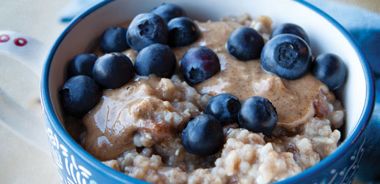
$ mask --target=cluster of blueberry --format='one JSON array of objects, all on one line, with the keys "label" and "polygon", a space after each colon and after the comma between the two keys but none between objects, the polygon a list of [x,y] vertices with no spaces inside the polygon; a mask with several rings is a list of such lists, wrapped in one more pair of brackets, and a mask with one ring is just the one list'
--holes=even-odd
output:
[{"label": "cluster of blueberry", "polygon": [[[261,65],[264,70],[275,74],[285,79],[292,80],[300,78],[312,69],[314,76],[323,82],[333,91],[335,91],[342,87],[345,81],[347,73],[346,67],[339,57],[333,54],[324,54],[317,57],[314,63],[309,45],[309,39],[305,31],[298,25],[287,23],[277,27],[273,32],[270,40],[265,44],[261,35],[255,30],[248,27],[242,27],[235,30],[230,36],[227,42],[227,49],[229,53],[239,60],[244,62],[261,58]],[[278,116],[275,108],[268,99],[258,96],[252,97],[246,100],[242,106],[238,98],[230,94],[220,94],[211,98],[208,104],[204,114],[197,117],[190,121],[182,133],[182,142],[186,150],[191,153],[199,155],[209,155],[218,152],[224,144],[223,125],[234,122],[238,123],[239,127],[255,132],[263,133],[265,135],[270,136],[278,121]]]},{"label": "cluster of blueberry", "polygon": [[[101,38],[100,45],[101,50],[106,54],[98,58],[95,54],[90,54],[86,53],[77,55],[70,63],[68,69],[68,76],[70,77],[63,86],[60,92],[62,104],[65,111],[69,114],[77,117],[81,117],[94,107],[99,102],[102,93],[101,89],[111,89],[118,88],[130,81],[137,74],[141,76],[147,76],[153,74],[159,77],[170,78],[175,71],[176,65],[176,58],[170,47],[178,47],[188,45],[192,43],[199,38],[200,34],[199,28],[190,18],[186,17],[185,11],[177,5],[165,3],[153,9],[150,13],[143,13],[136,16],[129,25],[128,29],[121,27],[113,27],[106,29]],[[196,58],[203,59],[205,48],[194,49],[185,56],[183,61]],[[134,65],[128,57],[120,52],[130,49],[131,48],[139,52]],[[198,75],[203,77],[212,75],[205,73],[198,73],[189,69],[188,73],[197,73],[195,74],[189,74],[189,83],[198,83],[200,78],[194,75]],[[195,61],[191,64],[198,63],[200,65],[212,65],[213,63],[208,64],[201,61]],[[205,52],[212,52],[213,59],[218,57],[209,49]],[[182,70],[188,70],[186,66]],[[218,67],[216,72],[220,70]]]},{"label": "cluster of blueberry", "polygon": [[293,80],[300,78],[312,69],[314,76],[327,85],[331,91],[335,91],[342,87],[345,81],[347,73],[346,67],[339,57],[331,53],[319,55],[314,62],[309,44],[310,44],[309,38],[304,30],[300,26],[289,23],[279,25],[272,33],[271,38],[264,46],[264,41],[261,35],[257,33],[254,29],[247,27],[243,27],[236,30],[232,33],[227,43],[227,49],[230,54],[242,61],[246,61],[261,58],[261,65],[264,70],[275,74],[284,79]]},{"label": "cluster of blueberry", "polygon": [[[165,3],[153,9],[150,13],[143,13],[136,16],[132,21],[127,29],[122,27],[113,27],[106,29],[101,38],[100,45],[101,50],[106,54],[98,58],[95,54],[90,54],[86,53],[78,55],[70,62],[68,69],[69,78],[65,83],[60,93],[64,110],[69,114],[77,117],[81,117],[94,107],[99,102],[101,95],[101,88],[108,89],[118,88],[130,81],[135,75],[146,76],[153,74],[159,77],[171,78],[175,71],[177,61],[171,47],[180,47],[188,45],[197,40],[200,36],[200,32],[198,27],[190,18],[186,17],[185,11],[180,7],[173,4]],[[198,47],[187,50],[180,62],[180,69],[186,81],[191,85],[199,83],[209,78],[220,71],[220,64],[217,55],[210,49],[206,47]],[[131,61],[128,57],[120,52],[130,48],[139,52],[133,65]]]},{"label": "cluster of blueberry", "polygon": [[237,122],[238,122],[239,127],[244,128],[253,132],[262,133],[269,136],[276,125],[278,120],[276,109],[268,99],[259,96],[255,96],[248,99],[242,105],[237,97],[227,93],[223,93],[212,97],[209,101],[205,110],[204,114],[202,114],[189,121],[182,133],[182,144],[187,151],[194,154],[204,156],[213,154],[219,151],[223,147],[225,140],[223,130],[223,126]]},{"label": "cluster of blueberry", "polygon": [[[64,110],[70,115],[81,117],[95,106],[101,98],[102,88],[107,89],[118,88],[130,81],[135,75],[146,76],[153,74],[159,77],[169,78],[174,74],[177,61],[171,47],[179,47],[188,45],[197,40],[200,36],[199,28],[190,18],[186,17],[184,10],[176,5],[164,3],[154,9],[149,13],[143,13],[136,16],[129,25],[128,29],[121,27],[112,27],[106,30],[102,36],[100,46],[105,55],[98,58],[95,54],[80,54],[73,59],[68,68],[69,79],[65,83],[60,93]],[[338,57],[332,54],[319,55],[313,63],[308,37],[302,28],[293,24],[283,24],[275,29],[270,40],[265,45],[264,38],[255,30],[248,27],[240,27],[230,35],[226,46],[229,53],[243,62],[261,58],[261,65],[263,69],[289,80],[293,80],[301,77],[308,72],[313,64],[313,74],[332,90],[337,90],[342,86],[346,77],[346,70],[345,66]],[[239,126],[254,132],[260,132],[270,136],[278,120],[276,109],[268,99],[256,96],[249,98],[241,105],[239,99],[232,95],[225,93],[212,97],[208,103],[204,114],[200,115],[189,121],[182,133],[182,143],[188,152],[199,155],[209,155],[217,152],[223,145],[225,140],[223,132],[223,126],[237,121]],[[211,77],[220,71],[220,63],[217,54],[212,50],[206,47],[196,47],[188,50],[181,59],[179,70],[188,84],[195,85]],[[135,63],[131,62],[130,58],[121,53],[119,53],[129,48],[139,51]]]},{"label": "cluster of blueberry", "polygon": [[264,70],[274,73],[283,78],[291,80],[298,79],[311,70],[312,74],[318,79],[328,86],[330,90],[337,91],[344,85],[347,74],[347,69],[345,65],[337,55],[330,53],[322,54],[313,59],[313,57],[309,45],[310,43],[309,38],[303,29],[297,25],[288,23],[281,25],[273,31],[272,38],[264,47],[261,54],[261,63]]}]

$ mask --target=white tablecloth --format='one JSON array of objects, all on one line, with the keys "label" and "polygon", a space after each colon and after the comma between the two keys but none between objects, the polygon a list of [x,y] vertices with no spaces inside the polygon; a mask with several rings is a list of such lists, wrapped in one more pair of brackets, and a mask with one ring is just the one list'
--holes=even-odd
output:
[{"label": "white tablecloth", "polygon": [[[53,163],[49,151],[46,147],[46,143],[37,146],[32,144],[17,132],[11,129],[9,125],[19,123],[12,119],[4,119],[0,117],[0,179],[0,183],[5,184],[51,184],[58,183],[58,176],[56,167]],[[51,44],[62,30],[66,26],[59,23],[59,11],[71,0],[1,0],[0,5],[0,30],[12,30],[33,36],[47,44]],[[23,117],[25,111],[30,116],[41,118],[41,110],[36,99],[39,95],[39,81],[35,75],[28,69],[13,59],[0,55],[0,104],[12,104],[16,101],[19,108],[19,116]],[[30,131],[44,132],[44,126],[42,121],[38,122],[32,122],[28,126],[32,127]],[[43,141],[47,140],[42,132],[36,138]],[[0,113],[6,113],[6,109],[2,109]],[[42,147],[45,150],[38,149]]]}]

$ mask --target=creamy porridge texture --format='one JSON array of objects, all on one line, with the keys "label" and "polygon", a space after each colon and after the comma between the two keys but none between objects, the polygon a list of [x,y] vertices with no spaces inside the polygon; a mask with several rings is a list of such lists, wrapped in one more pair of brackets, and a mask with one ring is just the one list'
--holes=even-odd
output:
[{"label": "creamy porridge texture", "polygon": [[[252,26],[267,39],[271,32],[270,18],[262,17],[253,22],[248,16],[242,19],[229,19],[222,21],[196,22],[201,32],[201,37],[194,43],[188,46],[173,49],[178,62],[190,47],[206,46],[214,51],[220,59],[221,71],[207,80],[192,87],[183,81],[178,71],[169,79],[152,76],[146,77],[137,77],[132,81],[117,89],[109,89],[104,92],[99,104],[82,118],[87,131],[82,136],[81,142],[85,149],[109,166],[130,176],[156,183],[271,183],[296,174],[314,165],[334,151],[338,145],[342,134],[338,129],[343,125],[344,113],[343,108],[326,86],[309,73],[296,80],[286,80],[264,71],[261,67],[259,60],[243,62],[238,60],[229,54],[225,45],[231,32],[244,25]],[[238,127],[236,122],[223,128],[226,140],[221,151],[209,156],[197,156],[187,152],[181,144],[180,135],[189,120],[203,112],[209,97],[226,92],[231,93],[243,101],[252,96],[264,96],[272,102],[278,113],[278,123],[271,137],[258,133],[254,133]],[[136,52],[130,49],[124,53],[135,63]]]},{"label": "creamy porridge texture", "polygon": [[[105,92],[102,100],[95,109],[84,118],[84,123],[87,128],[87,133],[83,141],[85,148],[98,158],[104,160],[116,157],[129,148],[140,147],[151,147],[158,142],[174,138],[176,133],[184,127],[186,122],[192,117],[200,113],[202,96],[184,82],[175,77],[171,79],[152,77],[146,78],[140,78],[116,90],[110,90]],[[203,97],[207,99],[207,95]]]}]

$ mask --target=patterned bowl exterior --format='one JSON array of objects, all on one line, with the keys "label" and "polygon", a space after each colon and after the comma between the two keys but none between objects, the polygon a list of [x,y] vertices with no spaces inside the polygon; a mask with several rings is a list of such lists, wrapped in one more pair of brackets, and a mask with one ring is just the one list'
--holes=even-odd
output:
[{"label": "patterned bowl exterior", "polygon": [[52,128],[50,120],[46,120],[46,131],[50,145],[50,150],[54,161],[59,171],[59,174],[62,184],[107,184],[105,183],[119,184],[138,183],[145,184],[146,182],[142,181],[129,177],[123,181],[119,179],[112,178],[109,174],[94,169],[94,167],[86,161],[77,156],[75,152],[72,147],[66,144],[57,134]]},{"label": "patterned bowl exterior", "polygon": [[[72,149],[62,141],[62,140],[51,127],[49,122],[48,122],[46,131],[48,136],[49,141],[53,158],[59,170],[62,184],[83,184],[122,183],[128,183],[127,181],[121,182],[117,180],[112,180],[107,174],[91,169],[91,165],[89,165],[83,160],[76,156]],[[337,160],[322,172],[316,173],[308,177],[305,177],[301,180],[297,181],[297,183],[327,184],[340,183],[344,184],[351,183],[358,170],[360,162],[362,159],[366,146],[367,140],[366,136],[362,136],[357,139],[355,143],[351,145],[352,148],[344,156]],[[132,181],[129,183],[144,183],[139,181]],[[277,183],[289,183],[285,180]]]},{"label": "patterned bowl exterior", "polygon": [[100,183],[99,179],[95,180],[93,172],[89,168],[88,166],[84,165],[83,160],[81,160],[73,154],[72,150],[68,148],[65,144],[62,144],[62,140],[56,134],[48,125],[46,132],[50,143],[50,147],[52,154],[53,159],[58,167],[60,176],[61,178],[61,182],[65,184],[95,184]]}]

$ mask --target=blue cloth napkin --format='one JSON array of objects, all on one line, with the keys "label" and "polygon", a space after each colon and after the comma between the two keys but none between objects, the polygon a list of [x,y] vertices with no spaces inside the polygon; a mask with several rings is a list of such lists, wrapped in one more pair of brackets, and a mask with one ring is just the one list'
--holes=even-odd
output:
[{"label": "blue cloth napkin", "polygon": [[[362,8],[330,1],[316,0],[305,0],[318,7],[329,14],[347,29],[354,37],[363,51],[371,66],[376,78],[376,106],[368,129],[366,133],[373,135],[377,135],[380,133],[372,131],[380,130],[380,60],[377,58],[380,57],[380,15]],[[359,172],[359,178],[364,181],[380,181],[380,158],[380,146],[375,146],[380,144],[380,137],[376,137],[379,139],[369,139],[370,143],[369,152],[363,157],[364,159]],[[61,21],[64,22],[68,22],[78,14],[93,5],[104,0],[73,0],[63,11]]]},{"label": "blue cloth napkin", "polygon": [[358,179],[365,182],[380,182],[380,138],[378,130],[380,130],[380,62],[379,58],[380,54],[380,15],[358,7],[334,2],[329,2],[318,0],[307,0],[329,14],[347,29],[358,43],[370,64],[376,78],[376,99],[375,108],[369,126],[365,132],[371,137],[369,140],[368,152],[363,156],[363,160],[360,166],[358,174]]},{"label": "blue cloth napkin", "polygon": [[330,2],[318,0],[306,0],[313,4],[329,14],[348,30],[358,42],[365,54],[367,58],[371,65],[372,69],[378,78],[380,77],[380,60],[375,56],[379,56],[380,52],[380,15],[376,13],[366,10],[362,8],[344,4],[334,2]]}]

